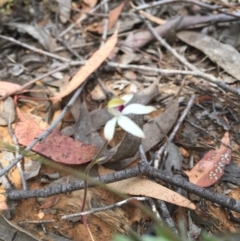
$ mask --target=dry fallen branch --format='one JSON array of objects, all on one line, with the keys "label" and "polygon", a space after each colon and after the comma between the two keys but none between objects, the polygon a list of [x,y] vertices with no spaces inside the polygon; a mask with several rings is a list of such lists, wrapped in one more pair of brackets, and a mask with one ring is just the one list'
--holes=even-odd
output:
[{"label": "dry fallen branch", "polygon": [[[92,179],[98,182],[105,183],[110,183],[132,177],[140,176],[144,175],[150,178],[155,178],[188,191],[208,200],[234,211],[240,212],[240,201],[215,192],[213,192],[207,189],[199,187],[189,182],[184,178],[177,177],[172,175],[167,172],[158,170],[148,165],[142,164],[136,167],[130,168],[110,174],[102,176]],[[42,189],[23,191],[25,190],[15,190],[11,189],[1,194],[9,200],[18,200],[30,198],[42,197],[46,197],[59,194],[64,193],[70,192],[76,190],[83,189],[84,185],[84,181],[76,182]],[[97,184],[90,183],[89,188],[94,186]]]}]

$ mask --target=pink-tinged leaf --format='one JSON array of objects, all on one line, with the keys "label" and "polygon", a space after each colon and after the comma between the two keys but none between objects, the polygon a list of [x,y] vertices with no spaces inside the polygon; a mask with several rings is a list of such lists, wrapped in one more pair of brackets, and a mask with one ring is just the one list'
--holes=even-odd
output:
[{"label": "pink-tinged leaf", "polygon": [[230,146],[229,132],[226,132],[221,141],[226,145],[221,144],[220,148],[216,150],[212,150],[205,154],[201,160],[193,167],[191,171],[185,171],[185,174],[189,177],[189,181],[201,187],[207,187],[212,185],[215,183],[223,176],[224,172],[224,167],[230,163],[231,159],[231,150],[226,146]]},{"label": "pink-tinged leaf", "polygon": [[[95,146],[78,141],[71,138],[62,134],[58,131],[54,130],[46,139],[42,144],[37,144],[33,147],[33,151],[34,151],[51,159],[56,162],[67,164],[77,165],[89,162],[94,157],[97,152],[97,148]],[[30,144],[34,138],[41,134],[44,130],[40,128],[35,125],[29,125],[24,122],[20,122],[16,124],[15,133],[17,137],[20,144],[26,146]]]}]

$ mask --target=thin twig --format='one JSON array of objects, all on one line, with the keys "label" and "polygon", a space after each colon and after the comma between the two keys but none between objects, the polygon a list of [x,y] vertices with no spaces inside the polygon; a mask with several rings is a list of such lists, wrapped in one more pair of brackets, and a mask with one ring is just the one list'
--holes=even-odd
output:
[{"label": "thin twig", "polygon": [[92,241],[96,241],[95,240],[89,226],[85,219],[82,219],[82,221],[85,226]]},{"label": "thin twig", "polygon": [[165,202],[161,200],[157,200],[158,205],[161,211],[162,217],[166,223],[169,227],[170,228],[171,228],[177,235],[178,231],[176,227],[174,221],[171,216]]},{"label": "thin twig", "polygon": [[176,50],[171,47],[156,31],[148,20],[144,20],[146,24],[150,31],[157,40],[171,53],[174,57],[191,70],[195,72],[201,77],[205,79],[207,78],[208,80],[222,88],[235,94],[240,95],[240,90],[238,90],[224,83],[224,81],[220,81],[216,78],[211,75],[207,74],[204,73],[197,68],[186,60],[183,56],[179,55]]},{"label": "thin twig", "polygon": [[104,92],[108,99],[114,98],[113,97],[113,93],[107,89],[102,80],[100,79],[102,78],[100,78],[95,75],[98,82],[103,92]]},{"label": "thin twig", "polygon": [[[223,80],[215,78],[215,77],[209,74],[204,73],[200,71],[194,66],[187,62],[184,58],[179,55],[179,61],[183,61],[183,63],[188,65],[189,68],[193,70],[193,71],[171,70],[167,69],[167,70],[163,69],[153,68],[146,66],[120,64],[112,62],[107,62],[108,66],[113,67],[127,69],[132,69],[143,70],[152,71],[163,74],[164,75],[172,75],[176,74],[189,75],[200,77],[209,81],[215,84],[221,88],[232,93],[237,95],[240,96],[240,90],[237,89],[230,86],[226,84]],[[0,38],[2,38],[12,42],[37,53],[48,56],[52,58],[58,59],[65,62],[69,63],[71,65],[83,65],[87,62],[85,61],[71,61],[71,59],[68,59],[42,50],[23,43],[13,38],[0,35]],[[174,49],[173,53],[177,54],[177,53]],[[161,43],[167,43],[165,41]],[[172,49],[169,45],[168,46]]]},{"label": "thin twig", "polygon": [[69,66],[69,64],[63,64],[63,65],[46,73],[42,75],[37,77],[23,85],[16,91],[15,90],[11,92],[10,92],[6,95],[5,95],[1,98],[0,99],[4,99],[16,93],[19,93],[31,86],[31,85],[35,83],[39,80],[41,80],[48,76],[53,74],[57,72],[68,68]]},{"label": "thin twig", "polygon": [[104,207],[94,208],[90,210],[73,214],[67,215],[62,216],[62,219],[70,219],[76,217],[87,215],[99,212],[104,211],[118,207],[122,206],[122,205],[126,204],[135,200],[141,201],[145,201],[149,199],[145,197],[133,197],[122,201],[118,202],[117,203],[105,206]]},{"label": "thin twig", "polygon": [[210,136],[211,136],[219,142],[227,147],[233,151],[233,148],[229,145],[227,145],[220,139],[215,135],[203,128],[195,124],[188,120],[185,120],[185,121],[195,128],[204,132]]},{"label": "thin twig", "polygon": [[[89,46],[95,45],[96,43],[96,41],[91,41],[93,42],[81,43],[77,43],[70,45],[69,46],[73,49],[79,48],[83,48]],[[58,52],[66,49],[64,48],[66,47],[58,46],[60,47],[56,47],[54,50],[54,52]]]},{"label": "thin twig", "polygon": [[146,157],[142,144],[140,144],[139,148],[139,152],[140,158],[139,165],[149,165],[149,164]]},{"label": "thin twig", "polygon": [[135,8],[135,10],[140,11],[138,10],[143,10],[149,8],[151,8],[159,6],[176,2],[187,3],[197,5],[203,8],[206,8],[210,10],[217,10],[221,8],[222,8],[222,6],[216,5],[211,5],[204,3],[196,1],[188,0],[162,0],[160,1],[152,2],[148,4],[143,4]]},{"label": "thin twig", "polygon": [[40,54],[56,59],[66,62],[70,63],[71,62],[73,61],[70,59],[65,58],[55,54],[50,53],[46,51],[34,47],[21,42],[11,37],[3,36],[5,35],[0,35],[0,38],[7,40],[13,43],[21,46],[25,48]]},{"label": "thin twig", "polygon": [[151,198],[149,198],[148,202],[149,200],[149,204],[153,213],[155,214],[156,218],[160,219],[158,220],[162,220],[162,219],[157,209],[157,207],[153,199]]},{"label": "thin twig", "polygon": [[77,57],[79,61],[82,61],[83,59],[76,51],[72,49],[72,48],[67,42],[63,40],[59,37],[57,37],[57,39],[61,44],[65,46],[66,49],[76,57]]},{"label": "thin twig", "polygon": [[55,54],[50,53],[41,49],[39,49],[35,47],[29,45],[21,42],[11,37],[8,37],[0,34],[0,38],[4,39],[21,46],[34,52],[40,54],[50,57],[54,59],[57,59],[62,61],[65,62],[69,63],[74,64],[78,63],[80,65],[85,63],[85,61],[73,61],[70,59],[65,58]]},{"label": "thin twig", "polygon": [[18,222],[19,225],[30,224],[44,224],[56,222],[56,220],[39,220],[33,221],[35,220],[29,221],[31,220],[25,220],[27,221],[22,221]]},{"label": "thin twig", "polygon": [[[194,103],[195,97],[195,95],[192,95],[187,105],[178,121],[173,130],[168,139],[169,142],[171,142],[175,136],[179,128],[183,122],[186,117],[186,116]],[[156,154],[156,156],[154,162],[154,167],[158,169],[161,156],[165,149],[167,145],[167,141],[159,150]]]},{"label": "thin twig", "polygon": [[178,70],[166,69],[154,68],[143,65],[133,65],[121,64],[113,62],[108,62],[108,66],[118,68],[127,69],[131,69],[145,71],[155,72],[164,75],[168,76],[177,74],[184,75],[190,75],[203,78],[203,79],[207,80],[212,83],[223,89],[239,96],[240,96],[240,90],[232,87],[225,83],[223,80],[219,79],[218,79],[213,76],[212,75],[197,71],[190,71]]},{"label": "thin twig", "polygon": [[193,65],[188,62],[185,58],[177,53],[177,51],[170,46],[156,31],[152,26],[150,22],[148,20],[144,19],[144,21],[147,26],[149,30],[153,35],[161,44],[163,46],[178,60],[187,67],[191,70],[193,71],[200,72],[200,70]]}]

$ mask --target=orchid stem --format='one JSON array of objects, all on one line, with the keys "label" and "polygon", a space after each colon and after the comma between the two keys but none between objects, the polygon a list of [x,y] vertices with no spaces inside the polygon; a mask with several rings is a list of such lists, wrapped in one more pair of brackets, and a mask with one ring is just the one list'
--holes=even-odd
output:
[{"label": "orchid stem", "polygon": [[[103,145],[98,151],[94,158],[92,160],[88,165],[86,168],[85,172],[83,173],[87,176],[88,176],[90,171],[93,166],[99,162],[99,157],[103,151],[106,147],[108,143],[108,141],[106,140]],[[83,212],[85,207],[87,196],[88,181],[86,178],[84,181],[84,193],[82,205],[81,212]]]}]

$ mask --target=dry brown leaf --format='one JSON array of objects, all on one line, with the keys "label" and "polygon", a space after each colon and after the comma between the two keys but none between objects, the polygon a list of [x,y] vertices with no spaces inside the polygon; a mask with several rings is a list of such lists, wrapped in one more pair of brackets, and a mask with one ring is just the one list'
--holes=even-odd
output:
[{"label": "dry brown leaf", "polygon": [[[86,102],[83,102],[79,108],[80,113],[79,118],[76,122],[76,124],[74,128],[74,139],[77,140],[81,141],[85,143],[91,144],[99,148],[99,149],[103,146],[104,142],[104,140],[100,137],[98,133],[94,128],[91,121],[87,107]],[[104,156],[105,151],[103,151],[102,153]]]},{"label": "dry brown leaf", "polygon": [[114,33],[102,47],[94,53],[90,59],[88,60],[84,66],[80,68],[80,69],[72,79],[69,83],[66,88],[55,97],[49,99],[56,100],[60,99],[66,96],[72,92],[82,84],[103,62],[105,60],[106,60],[109,55],[115,46],[117,42],[117,40],[118,28],[117,28]]},{"label": "dry brown leaf", "polygon": [[[177,37],[182,41],[186,43],[191,46],[195,47],[201,51],[209,58],[228,73],[238,80],[240,80],[240,68],[239,70],[240,53],[235,48],[227,44],[224,44],[214,39],[215,38],[200,33],[188,31],[184,31],[177,33]],[[229,82],[235,82],[234,78],[233,80]]]},{"label": "dry brown leaf", "polygon": [[191,209],[195,209],[196,208],[194,204],[189,200],[177,193],[161,185],[147,179],[145,179],[138,177],[134,177],[111,184],[108,184],[109,186],[118,190],[122,190],[125,194],[149,197],[165,201],[173,204]]},{"label": "dry brown leaf", "polygon": [[[106,184],[109,186],[126,194],[133,195],[150,197],[168,202],[179,206],[186,207],[190,209],[194,209],[196,208],[194,204],[192,202],[181,195],[161,185],[147,179],[144,179],[140,177],[133,177],[135,178],[130,178],[109,184]],[[102,175],[111,172],[111,171],[101,166],[100,165],[98,170],[100,175]]]},{"label": "dry brown leaf", "polygon": [[[112,28],[116,23],[126,3],[126,1],[123,2],[115,8],[114,9],[110,11],[109,15],[108,30],[112,29]],[[103,23],[99,24],[101,25],[98,25],[97,30],[99,34],[103,33]]]},{"label": "dry brown leaf", "polygon": [[206,153],[200,161],[193,167],[191,171],[185,171],[185,174],[189,177],[189,181],[201,187],[206,187],[210,186],[215,183],[223,176],[224,172],[224,167],[230,163],[231,159],[231,149],[224,145],[228,145],[230,145],[229,133],[227,132],[226,132],[221,141],[225,144],[221,144],[220,148],[216,150],[212,150]]},{"label": "dry brown leaf", "polygon": [[56,46],[56,42],[54,38],[52,38],[50,34],[41,26],[39,25],[33,26],[29,24],[13,22],[11,23],[7,23],[6,26],[12,27],[16,28],[21,34],[23,32],[28,34],[37,40],[43,47],[51,52],[53,52]]},{"label": "dry brown leaf", "polygon": [[143,128],[146,138],[142,140],[143,147],[145,152],[149,151],[150,149],[156,145],[162,140],[172,127],[176,120],[178,116],[179,108],[178,103],[178,99],[175,99],[168,105],[163,113],[158,116],[154,118],[154,120],[150,122],[145,124]]}]

